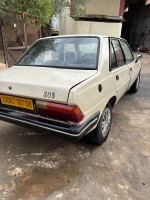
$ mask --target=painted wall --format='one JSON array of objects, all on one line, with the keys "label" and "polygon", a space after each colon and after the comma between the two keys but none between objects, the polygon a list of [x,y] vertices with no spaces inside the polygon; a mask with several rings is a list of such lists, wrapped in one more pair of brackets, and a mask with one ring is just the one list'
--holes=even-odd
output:
[{"label": "painted wall", "polygon": [[107,35],[115,37],[120,37],[121,33],[122,25],[122,23],[107,22],[103,22],[85,21],[74,21],[70,16],[70,10],[68,9],[66,9],[59,19],[59,34],[61,35],[78,34],[98,34]]},{"label": "painted wall", "polygon": [[94,15],[92,14],[99,15],[99,14],[102,15],[115,16],[119,16],[120,4],[120,0],[90,0],[87,6],[86,7],[86,11],[87,15]]}]

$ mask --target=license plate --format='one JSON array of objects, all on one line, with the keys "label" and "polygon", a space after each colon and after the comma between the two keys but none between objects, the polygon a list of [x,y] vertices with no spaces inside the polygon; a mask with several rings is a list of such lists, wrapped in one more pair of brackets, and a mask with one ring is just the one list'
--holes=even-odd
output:
[{"label": "license plate", "polygon": [[11,96],[4,95],[0,95],[1,103],[5,105],[8,105],[18,107],[27,109],[34,110],[33,105],[33,101],[30,99],[23,98]]}]

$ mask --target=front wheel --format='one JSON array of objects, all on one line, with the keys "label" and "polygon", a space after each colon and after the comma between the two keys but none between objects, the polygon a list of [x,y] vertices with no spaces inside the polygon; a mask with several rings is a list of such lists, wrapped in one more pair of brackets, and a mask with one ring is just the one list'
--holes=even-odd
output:
[{"label": "front wheel", "polygon": [[103,112],[96,128],[96,129],[91,132],[89,136],[90,141],[92,142],[100,145],[105,142],[109,134],[111,126],[112,120],[112,108],[110,104],[107,104]]},{"label": "front wheel", "polygon": [[136,93],[138,91],[140,82],[140,72],[139,74],[133,85],[131,86],[130,91],[132,93]]}]

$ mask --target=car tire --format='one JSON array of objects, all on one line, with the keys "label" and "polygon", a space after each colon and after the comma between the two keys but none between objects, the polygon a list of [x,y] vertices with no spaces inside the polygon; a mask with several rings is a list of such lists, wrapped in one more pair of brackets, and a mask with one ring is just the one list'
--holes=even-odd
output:
[{"label": "car tire", "polygon": [[132,86],[131,85],[130,92],[132,93],[136,93],[137,92],[139,88],[140,78],[140,72],[139,74]]},{"label": "car tire", "polygon": [[101,116],[97,126],[95,130],[92,131],[89,135],[89,137],[90,141],[96,144],[99,144],[100,145],[105,142],[109,134],[111,126],[112,120],[112,108],[110,103],[108,103],[105,108]]}]

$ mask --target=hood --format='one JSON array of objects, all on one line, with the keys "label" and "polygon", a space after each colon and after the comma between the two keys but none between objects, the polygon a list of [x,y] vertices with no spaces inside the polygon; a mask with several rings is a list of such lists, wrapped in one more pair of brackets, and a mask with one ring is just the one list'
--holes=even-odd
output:
[{"label": "hood", "polygon": [[[26,97],[34,99],[48,100],[58,102],[67,102],[70,89],[74,86],[94,75],[97,71],[98,70],[88,70],[66,69],[54,68],[42,67],[20,66],[14,66],[6,70],[0,71],[0,92],[1,94],[5,94],[17,96]],[[55,98],[51,98],[45,97],[46,92],[49,93],[55,93]]]}]

